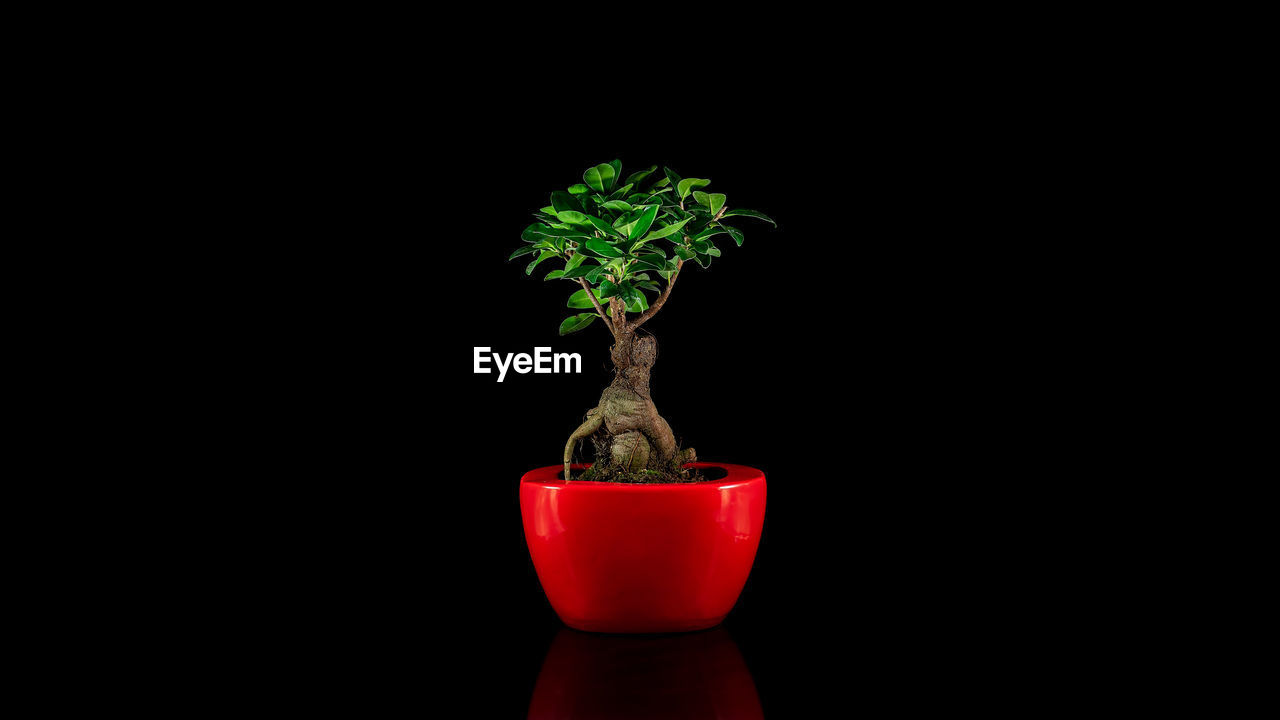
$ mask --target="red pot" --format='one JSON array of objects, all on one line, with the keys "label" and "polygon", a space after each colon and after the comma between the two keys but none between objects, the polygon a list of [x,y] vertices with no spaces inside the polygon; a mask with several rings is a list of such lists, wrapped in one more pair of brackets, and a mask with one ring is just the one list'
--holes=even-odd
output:
[{"label": "red pot", "polygon": [[679,484],[625,484],[558,480],[562,466],[541,467],[526,474],[521,480],[520,501],[526,538],[539,580],[553,608],[565,624],[579,630],[616,633],[688,632],[718,625],[734,605],[748,577],[760,539],[765,510],[766,486],[763,472],[745,466],[717,463],[693,463],[689,467],[722,468],[728,476],[708,482]]}]

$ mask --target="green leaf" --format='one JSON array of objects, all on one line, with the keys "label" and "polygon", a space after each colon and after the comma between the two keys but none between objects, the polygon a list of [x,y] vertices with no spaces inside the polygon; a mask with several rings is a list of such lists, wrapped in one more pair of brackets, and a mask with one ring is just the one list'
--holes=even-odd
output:
[{"label": "green leaf", "polygon": [[[574,279],[580,277],[586,277],[593,273],[603,269],[600,265],[580,265],[579,266],[565,270],[562,276],[565,279]],[[583,255],[579,254],[574,257],[586,257]]]},{"label": "green leaf", "polygon": [[612,200],[604,203],[602,207],[616,211],[629,212],[634,208],[628,203],[621,200]]},{"label": "green leaf", "polygon": [[754,218],[766,221],[777,227],[777,223],[766,215],[757,211],[747,209],[735,208],[726,211],[721,217],[744,216]]},{"label": "green leaf", "polygon": [[569,187],[566,191],[571,194],[576,195],[587,193],[590,189],[587,185],[579,183]]},{"label": "green leaf", "polygon": [[706,253],[707,254],[713,257],[721,257],[721,252],[715,245],[708,243],[708,247]]},{"label": "green leaf", "polygon": [[577,229],[552,227],[541,223],[534,223],[527,227],[522,234],[522,238],[527,242],[536,242],[538,238],[553,237],[566,237],[570,238],[589,237],[587,233]]},{"label": "green leaf", "polygon": [[623,237],[621,233],[613,227],[607,222],[594,216],[586,216],[586,219],[597,229],[609,236],[618,237]]},{"label": "green leaf", "polygon": [[582,242],[588,249],[598,255],[608,258],[613,258],[622,257],[624,253],[605,240],[598,238],[588,238]]},{"label": "green leaf", "polygon": [[650,228],[659,210],[659,206],[655,205],[649,207],[636,221],[628,233],[628,239],[635,240],[643,236]]},{"label": "green leaf", "polygon": [[[567,307],[578,309],[595,309],[587,293],[587,288],[577,290],[570,298],[567,303]],[[595,296],[599,299],[598,291]]]},{"label": "green leaf", "polygon": [[602,262],[606,262],[612,258],[601,254],[593,250],[583,242],[576,249],[576,253],[584,255]]},{"label": "green leaf", "polygon": [[617,181],[621,174],[621,163],[620,159],[615,159],[609,163],[613,170],[613,175],[608,184],[608,189],[613,189],[616,185]]},{"label": "green leaf", "polygon": [[594,284],[601,278],[599,277],[609,270],[608,265],[601,265],[591,268],[584,277],[589,283]]},{"label": "green leaf", "polygon": [[568,192],[562,191],[553,191],[551,195],[552,206],[556,213],[563,211],[582,211],[582,207],[576,198]]},{"label": "green leaf", "polygon": [[619,286],[607,280],[600,281],[599,291],[597,295],[600,299],[604,299],[619,295],[621,291]]},{"label": "green leaf", "polygon": [[548,206],[546,207],[540,208],[539,212],[550,216],[554,216],[556,212],[555,208],[552,206]]},{"label": "green leaf", "polygon": [[699,191],[693,193],[696,202],[709,208],[710,212],[714,216],[723,206],[726,198],[725,194],[719,193],[710,194]]},{"label": "green leaf", "polygon": [[566,272],[574,269],[583,263],[587,256],[580,253],[575,253],[567,262],[565,268]]},{"label": "green leaf", "polygon": [[550,272],[544,277],[544,281],[548,280],[561,279],[564,275],[565,271],[557,269]]},{"label": "green leaf", "polygon": [[670,216],[664,220],[669,223],[674,219],[679,220],[687,218],[693,218],[692,214],[675,204],[664,204],[663,208],[665,216]]},{"label": "green leaf", "polygon": [[606,200],[617,200],[625,197],[632,187],[632,185],[628,184],[612,192]]},{"label": "green leaf", "polygon": [[733,238],[737,246],[741,247],[744,237],[743,233],[735,228],[727,226],[722,226],[727,233]]},{"label": "green leaf", "polygon": [[679,175],[674,171],[668,167],[664,167],[664,172],[672,188],[677,188],[681,179]]},{"label": "green leaf", "polygon": [[725,228],[719,225],[713,225],[698,233],[690,238],[691,242],[696,242],[700,240],[704,240],[718,234],[721,234],[729,232]]},{"label": "green leaf", "polygon": [[557,213],[557,217],[563,222],[578,225],[589,225],[587,216],[577,211],[567,210]]},{"label": "green leaf", "polygon": [[530,225],[522,232],[521,239],[526,242],[536,242],[541,239],[550,235],[550,227],[543,223],[535,223]]},{"label": "green leaf", "polygon": [[649,270],[660,271],[665,268],[666,260],[664,256],[655,254],[641,255],[633,264],[632,267],[644,270]]},{"label": "green leaf", "polygon": [[649,169],[633,173],[627,177],[626,182],[629,185],[634,185],[640,183],[657,169],[657,165],[653,165]]},{"label": "green leaf", "polygon": [[559,328],[559,335],[563,336],[569,334],[579,331],[591,324],[596,319],[597,315],[594,312],[590,313],[581,313],[566,318],[561,324]]},{"label": "green leaf", "polygon": [[659,188],[663,188],[670,185],[670,181],[669,177],[664,177],[654,182],[650,187],[649,190],[651,192]]},{"label": "green leaf", "polygon": [[647,208],[646,206],[633,205],[633,210],[620,216],[613,222],[613,227],[626,236],[639,217]]},{"label": "green leaf", "polygon": [[674,252],[682,259],[686,261],[694,258],[695,254],[693,250],[683,245],[679,245],[674,248]]},{"label": "green leaf", "polygon": [[584,172],[583,178],[585,183],[591,188],[600,192],[604,192],[607,187],[611,187],[616,176],[616,172],[613,166],[609,164],[600,164]]},{"label": "green leaf", "polygon": [[531,245],[520,248],[509,256],[508,260],[512,260],[518,257],[536,252],[540,249],[539,248]]},{"label": "green leaf", "polygon": [[542,252],[537,259],[536,259],[529,264],[526,269],[526,275],[531,275],[536,266],[545,260],[558,255],[554,250],[548,250]]},{"label": "green leaf", "polygon": [[[648,308],[648,306],[643,294],[628,281],[623,281],[619,286],[619,296],[627,305],[629,311],[638,312]],[[634,309],[640,306],[640,310]]]},{"label": "green leaf", "polygon": [[695,258],[698,264],[705,269],[710,267],[711,262],[711,256],[706,254],[698,253]]},{"label": "green leaf", "polygon": [[664,226],[649,233],[641,240],[646,242],[652,240],[667,237],[679,232],[692,217],[692,215],[676,223]]},{"label": "green leaf", "polygon": [[681,200],[687,197],[694,188],[709,186],[710,179],[689,178],[681,180],[678,184],[678,195]]},{"label": "green leaf", "polygon": [[650,195],[639,203],[634,203],[632,204],[647,205],[653,203],[661,203],[663,194],[671,191],[668,187]]}]

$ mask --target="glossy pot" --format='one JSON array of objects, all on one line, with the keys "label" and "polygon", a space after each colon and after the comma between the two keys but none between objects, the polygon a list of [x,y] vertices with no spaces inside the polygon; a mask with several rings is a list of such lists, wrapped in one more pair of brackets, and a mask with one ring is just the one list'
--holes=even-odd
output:
[{"label": "glossy pot", "polygon": [[552,607],[567,626],[591,632],[634,633],[676,632],[704,629],[719,624],[734,605],[748,577],[760,539],[765,512],[766,486],[763,472],[746,466],[718,463],[694,463],[690,466],[725,470],[726,476],[713,481],[679,484],[624,484],[559,480],[560,466],[543,467],[525,474],[520,485],[520,502],[527,544],[540,581]]}]

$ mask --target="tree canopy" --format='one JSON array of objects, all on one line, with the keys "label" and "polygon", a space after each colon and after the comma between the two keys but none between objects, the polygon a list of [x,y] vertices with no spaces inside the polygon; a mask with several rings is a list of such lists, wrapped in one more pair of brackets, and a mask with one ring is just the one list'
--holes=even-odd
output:
[{"label": "tree canopy", "polygon": [[[706,269],[721,252],[715,243],[727,236],[741,247],[744,237],[742,231],[723,222],[726,218],[745,217],[776,223],[759,211],[728,207],[725,194],[705,192],[711,180],[700,178],[682,178],[668,167],[659,176],[655,165],[622,178],[620,160],[586,169],[581,182],[550,193],[550,203],[533,214],[537,220],[523,231],[522,240],[527,244],[511,254],[510,259],[534,254],[525,271],[528,275],[545,262],[557,260],[545,280],[569,280],[581,287],[568,298],[568,308],[592,310],[568,316],[560,325],[560,335],[578,332],[599,317],[614,330],[609,318],[614,316],[613,308],[641,315],[634,325],[647,320],[660,305],[684,262],[693,261]],[[659,294],[651,308],[647,294]],[[668,283],[665,292],[656,280],[660,277]]]}]

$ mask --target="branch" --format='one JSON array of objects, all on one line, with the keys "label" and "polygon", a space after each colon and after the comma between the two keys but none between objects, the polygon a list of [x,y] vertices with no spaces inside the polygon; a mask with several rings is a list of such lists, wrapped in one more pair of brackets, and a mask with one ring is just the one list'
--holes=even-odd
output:
[{"label": "branch", "polygon": [[605,313],[602,307],[599,303],[589,283],[584,278],[580,277],[578,279],[580,283],[586,291],[587,295],[591,301],[608,330],[616,337],[617,333],[613,325]]},{"label": "branch", "polygon": [[619,332],[627,330],[626,313],[626,305],[616,296],[609,298],[610,307],[615,321],[615,327]]},{"label": "branch", "polygon": [[677,269],[668,281],[668,283],[660,295],[649,308],[635,319],[631,325],[632,329],[636,328],[656,314],[666,301],[669,296],[683,264],[683,260],[679,259],[676,261]]}]

